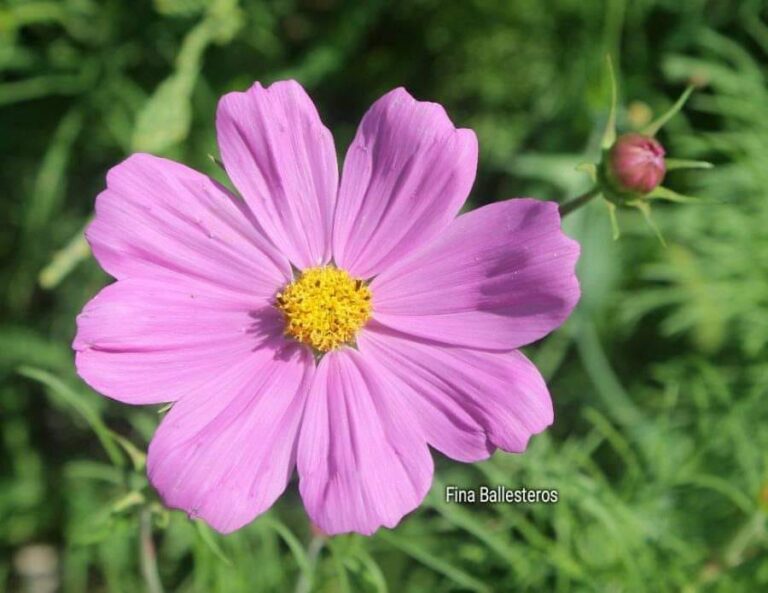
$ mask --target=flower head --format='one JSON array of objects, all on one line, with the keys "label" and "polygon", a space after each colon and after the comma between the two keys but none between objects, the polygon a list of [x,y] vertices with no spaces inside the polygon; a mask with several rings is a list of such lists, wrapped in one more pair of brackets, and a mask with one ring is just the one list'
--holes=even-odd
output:
[{"label": "flower head", "polygon": [[130,405],[174,402],[149,445],[148,477],[167,505],[184,510],[226,533],[245,525],[274,504],[297,467],[301,497],[314,524],[328,534],[352,531],[371,533],[383,525],[391,527],[421,502],[431,483],[433,469],[429,445],[462,462],[485,459],[497,448],[520,453],[553,419],[552,403],[541,375],[517,349],[546,335],[564,321],[580,296],[574,269],[580,248],[562,233],[556,204],[528,199],[507,200],[458,216],[474,180],[478,145],[472,131],[455,128],[440,105],[416,101],[400,88],[378,99],[363,119],[339,175],[333,141],[306,92],[294,81],[228,94],[220,100],[216,121],[222,162],[241,199],[211,179],[181,164],[144,154],[135,154],[109,171],[106,190],[97,197],[96,216],[86,233],[96,259],[116,280],[84,306],[74,344],[78,372],[95,390]]},{"label": "flower head", "polygon": [[616,190],[623,193],[646,195],[659,186],[663,180],[666,170],[666,166],[664,161],[665,151],[661,144],[655,138],[637,133],[627,133],[619,137],[611,148],[609,154],[609,178],[613,183]]},{"label": "flower head", "polygon": [[282,291],[276,296],[276,306],[282,311],[285,318],[285,334],[321,352],[326,352],[353,341],[358,331],[371,318],[371,291],[363,281],[354,279],[345,270],[331,266],[306,269]]}]

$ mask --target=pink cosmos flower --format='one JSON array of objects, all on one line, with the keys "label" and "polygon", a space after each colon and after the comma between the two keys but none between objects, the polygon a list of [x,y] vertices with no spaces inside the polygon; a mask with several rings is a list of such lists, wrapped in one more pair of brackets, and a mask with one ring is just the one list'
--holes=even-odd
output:
[{"label": "pink cosmos flower", "polygon": [[524,452],[530,437],[553,422],[552,402],[541,375],[517,349],[542,337],[564,322],[580,296],[574,269],[580,247],[562,233],[556,204],[528,199],[507,200],[457,216],[474,183],[478,144],[473,131],[455,128],[440,105],[416,101],[402,88],[386,94],[369,109],[347,154],[339,183],[334,143],[309,97],[297,82],[285,81],[223,96],[215,118],[222,161],[242,200],[213,180],[179,163],[138,153],[111,169],[87,235],[97,261],[118,281],[102,290],[80,313],[74,346],[78,372],[95,390],[129,405],[174,402],[149,444],[148,477],[168,506],[184,510],[224,533],[238,529],[269,508],[286,487],[296,465],[301,495],[311,520],[328,534],[354,531],[370,535],[380,526],[392,527],[423,500],[433,478],[431,447],[465,463],[487,458],[496,449]]}]

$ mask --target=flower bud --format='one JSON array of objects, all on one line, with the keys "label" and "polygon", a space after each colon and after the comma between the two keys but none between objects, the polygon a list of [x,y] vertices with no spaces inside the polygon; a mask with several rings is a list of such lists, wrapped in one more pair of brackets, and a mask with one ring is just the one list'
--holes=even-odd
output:
[{"label": "flower bud", "polygon": [[628,193],[648,194],[660,185],[663,180],[666,171],[666,167],[664,159],[665,151],[661,144],[654,138],[637,133],[627,133],[619,137],[611,148],[608,157],[608,176],[617,191]]}]

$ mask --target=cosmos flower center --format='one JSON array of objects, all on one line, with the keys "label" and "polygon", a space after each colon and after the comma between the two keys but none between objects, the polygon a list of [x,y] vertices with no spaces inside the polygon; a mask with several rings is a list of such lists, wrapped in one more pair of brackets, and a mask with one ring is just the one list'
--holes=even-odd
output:
[{"label": "cosmos flower center", "polygon": [[283,313],[285,320],[285,334],[321,352],[326,352],[353,341],[357,333],[370,318],[372,311],[372,293],[364,281],[354,278],[345,271],[335,267],[329,266],[305,269],[298,278],[286,286],[276,297],[276,305]]}]

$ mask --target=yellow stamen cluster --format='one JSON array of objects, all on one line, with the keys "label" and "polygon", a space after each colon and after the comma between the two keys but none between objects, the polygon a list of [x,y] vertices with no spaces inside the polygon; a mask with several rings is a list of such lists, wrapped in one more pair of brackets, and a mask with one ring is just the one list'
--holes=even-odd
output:
[{"label": "yellow stamen cluster", "polygon": [[353,340],[357,332],[371,317],[372,305],[372,295],[370,289],[362,280],[354,279],[344,270],[329,266],[306,269],[276,297],[276,304],[286,318],[285,334],[322,352],[326,352]]}]

